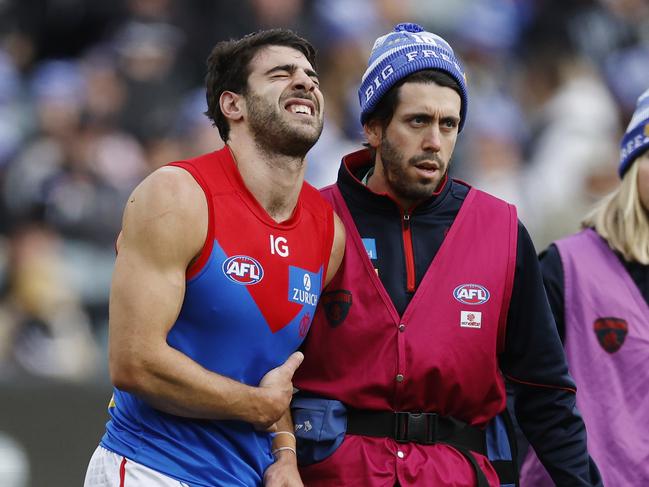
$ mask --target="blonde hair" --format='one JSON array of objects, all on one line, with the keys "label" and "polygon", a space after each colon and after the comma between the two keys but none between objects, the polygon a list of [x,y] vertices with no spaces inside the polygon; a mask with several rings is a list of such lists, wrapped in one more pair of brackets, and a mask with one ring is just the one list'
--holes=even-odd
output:
[{"label": "blonde hair", "polygon": [[624,176],[618,188],[598,202],[582,221],[582,228],[592,227],[606,241],[611,249],[620,253],[626,261],[649,265],[649,216],[640,199],[637,182],[639,164],[632,164]]}]

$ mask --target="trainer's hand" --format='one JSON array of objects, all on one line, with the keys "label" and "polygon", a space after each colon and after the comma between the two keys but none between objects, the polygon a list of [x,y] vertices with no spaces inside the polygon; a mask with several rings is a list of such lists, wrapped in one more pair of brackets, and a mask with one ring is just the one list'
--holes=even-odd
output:
[{"label": "trainer's hand", "polygon": [[259,386],[263,393],[266,400],[264,409],[259,417],[259,421],[255,423],[257,428],[272,431],[276,422],[278,421],[289,407],[293,392],[292,378],[295,372],[304,359],[304,355],[300,352],[295,352],[281,365],[269,371],[261,380]]},{"label": "trainer's hand", "polygon": [[298,471],[295,455],[289,451],[278,452],[276,461],[268,467],[264,474],[264,487],[304,487]]}]

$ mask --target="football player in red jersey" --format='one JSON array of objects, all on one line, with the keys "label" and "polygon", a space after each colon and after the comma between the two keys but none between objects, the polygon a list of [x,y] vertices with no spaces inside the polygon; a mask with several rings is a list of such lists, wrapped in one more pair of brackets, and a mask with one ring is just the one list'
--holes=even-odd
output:
[{"label": "football player in red jersey", "polygon": [[[263,31],[216,45],[208,60],[207,91],[208,111],[226,145],[222,150],[158,169],[136,188],[126,204],[111,291],[109,353],[110,376],[115,387],[107,430],[88,468],[85,486],[112,485],[261,485],[266,474],[267,485],[282,485],[286,475],[297,477],[294,438],[290,430],[277,430],[276,423],[284,416],[293,392],[292,376],[304,357],[297,351],[312,317],[319,293],[339,267],[344,247],[344,228],[316,190],[304,182],[305,156],[322,131],[324,100],[319,87],[314,50],[308,42],[287,30]],[[291,469],[274,469],[285,462]]]}]

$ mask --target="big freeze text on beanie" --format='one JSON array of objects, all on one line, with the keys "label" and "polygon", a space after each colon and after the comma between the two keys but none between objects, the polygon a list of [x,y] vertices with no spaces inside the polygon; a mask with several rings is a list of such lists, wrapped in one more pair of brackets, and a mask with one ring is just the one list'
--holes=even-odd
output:
[{"label": "big freeze text on beanie", "polygon": [[397,24],[394,31],[380,37],[375,42],[368,63],[368,67],[362,79],[358,94],[361,107],[361,125],[365,122],[376,106],[389,89],[402,79],[415,72],[430,69],[442,71],[451,76],[458,83],[461,93],[461,104],[459,130],[462,130],[466,117],[468,98],[465,73],[449,44],[444,39],[437,35],[426,31],[419,25],[411,23]]}]

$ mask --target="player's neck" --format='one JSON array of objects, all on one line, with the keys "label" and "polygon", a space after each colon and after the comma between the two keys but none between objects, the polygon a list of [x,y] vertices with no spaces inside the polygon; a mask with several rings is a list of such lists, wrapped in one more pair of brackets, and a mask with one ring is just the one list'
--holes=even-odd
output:
[{"label": "player's neck", "polygon": [[278,154],[269,154],[259,149],[253,142],[242,139],[232,138],[228,143],[244,183],[248,189],[260,204],[275,221],[281,222],[290,218],[294,211],[303,182],[305,169],[305,159],[289,157]]}]

